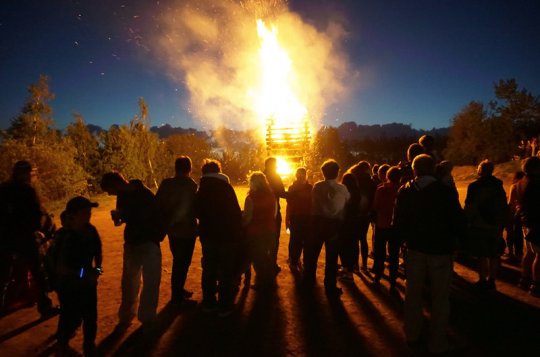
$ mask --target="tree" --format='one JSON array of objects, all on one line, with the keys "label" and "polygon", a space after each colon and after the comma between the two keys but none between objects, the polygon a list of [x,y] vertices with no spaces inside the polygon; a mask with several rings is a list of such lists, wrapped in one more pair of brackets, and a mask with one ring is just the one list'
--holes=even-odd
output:
[{"label": "tree", "polygon": [[99,149],[99,145],[98,138],[91,133],[84,120],[81,114],[77,113],[73,113],[74,120],[66,129],[66,136],[75,149],[75,156],[74,158],[77,164],[79,164],[88,175],[89,179],[89,187],[93,189],[97,189],[100,178],[103,173],[103,171]]},{"label": "tree", "polygon": [[485,135],[483,127],[483,123],[487,116],[484,106],[481,102],[472,101],[465,107],[453,118],[452,125],[449,132],[448,143],[447,147],[444,153],[445,157],[456,164],[462,164],[473,165],[479,162],[482,158],[482,154],[485,143]]},{"label": "tree", "polygon": [[343,171],[353,164],[354,159],[346,143],[342,141],[336,128],[332,127],[328,127],[324,126],[318,131],[314,139],[312,146],[312,155],[306,159],[308,168],[314,172],[318,172],[321,164],[327,159],[334,159],[339,163]]},{"label": "tree", "polygon": [[536,136],[540,133],[540,97],[534,95],[525,89],[519,89],[518,85],[515,79],[509,79],[505,80],[500,80],[494,86],[495,95],[498,101],[489,102],[491,107],[497,115],[512,123],[516,141],[527,139]]},{"label": "tree", "polygon": [[38,82],[30,85],[28,88],[29,96],[22,108],[20,113],[16,118],[12,120],[10,128],[6,131],[9,139],[23,140],[29,145],[34,145],[39,142],[46,142],[56,139],[56,134],[52,133],[51,128],[53,124],[52,113],[52,109],[48,102],[54,99],[54,95],[49,89],[49,77],[44,75],[40,75]]}]

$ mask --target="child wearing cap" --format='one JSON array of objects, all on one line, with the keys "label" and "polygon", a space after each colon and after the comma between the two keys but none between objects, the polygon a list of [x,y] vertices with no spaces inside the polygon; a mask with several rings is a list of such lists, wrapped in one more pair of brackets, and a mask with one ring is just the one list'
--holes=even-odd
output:
[{"label": "child wearing cap", "polygon": [[69,349],[69,340],[79,326],[83,323],[83,331],[84,337],[83,348],[85,356],[93,354],[95,349],[95,341],[97,329],[97,279],[101,273],[102,253],[100,237],[96,229],[90,222],[91,208],[99,205],[81,196],[73,197],[67,204],[65,211],[61,213],[62,227],[57,232],[49,257],[51,266],[55,276],[54,283],[60,302],[60,315],[57,333],[58,345],[60,349]]}]

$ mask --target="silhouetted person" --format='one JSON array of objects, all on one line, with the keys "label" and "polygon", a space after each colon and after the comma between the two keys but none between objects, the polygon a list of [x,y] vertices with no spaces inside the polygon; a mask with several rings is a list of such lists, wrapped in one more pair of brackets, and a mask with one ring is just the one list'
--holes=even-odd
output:
[{"label": "silhouetted person", "polygon": [[58,309],[54,308],[48,295],[48,285],[46,276],[42,266],[36,234],[40,229],[43,212],[39,198],[35,190],[32,186],[33,170],[31,164],[26,161],[18,161],[13,165],[11,179],[0,185],[0,244],[1,250],[5,255],[2,260],[2,282],[6,281],[11,264],[15,263],[15,259],[23,261],[27,264],[36,284],[38,292],[37,305],[39,313],[45,317],[58,312]]},{"label": "silhouetted person", "polygon": [[73,336],[77,328],[83,323],[83,332],[84,336],[83,349],[85,357],[91,355],[95,352],[95,341],[97,329],[97,283],[98,277],[102,272],[102,247],[100,237],[95,227],[90,223],[91,213],[91,208],[99,205],[81,196],[77,196],[69,200],[62,215],[63,221],[63,226],[56,234],[49,256],[55,272],[55,286],[59,297],[61,310],[56,337],[61,350],[67,350],[69,341]]},{"label": "silhouetted person", "polygon": [[[370,164],[366,161],[360,161],[351,171],[356,178],[359,193],[357,215],[357,220],[358,224],[356,233],[360,243],[360,249],[359,251],[362,262],[361,267],[361,271],[368,272],[368,250],[367,235],[370,223],[373,218],[373,211],[372,209],[374,196],[377,186],[370,176]],[[357,266],[359,262],[358,245],[356,242],[353,249],[353,257],[354,265]]]},{"label": "silhouetted person", "polygon": [[189,299],[193,293],[184,288],[188,271],[191,263],[197,235],[197,226],[195,208],[195,198],[197,190],[197,185],[190,175],[192,167],[192,163],[190,158],[186,156],[181,156],[176,159],[175,164],[175,177],[164,179],[159,188],[156,194],[156,199],[164,231],[168,234],[170,248],[173,258],[171,280],[171,302],[174,304],[181,304],[185,299]]},{"label": "silhouetted person", "polygon": [[356,176],[353,171],[359,169],[357,164],[349,168],[342,178],[341,183],[346,187],[350,197],[345,206],[345,209],[342,227],[340,231],[340,252],[339,254],[343,271],[340,279],[344,281],[353,281],[353,271],[358,269],[358,230],[362,223],[359,216],[359,211],[362,199]]},{"label": "silhouetted person", "polygon": [[385,180],[377,189],[375,195],[373,208],[375,213],[375,238],[373,271],[375,275],[374,282],[378,284],[384,272],[384,264],[387,254],[387,244],[388,246],[389,273],[390,289],[395,289],[398,274],[400,241],[399,237],[394,232],[391,226],[396,197],[399,188],[400,174],[399,168],[394,166],[387,171]]},{"label": "silhouetted person", "polygon": [[435,149],[435,141],[434,137],[430,135],[424,134],[419,138],[418,143],[422,146],[424,153],[433,157],[436,162],[437,163],[438,163],[443,160],[441,156]]},{"label": "silhouetted person", "polygon": [[265,168],[264,173],[271,188],[276,198],[277,205],[278,209],[276,219],[276,224],[275,241],[272,253],[272,259],[274,263],[275,267],[275,272],[278,273],[281,269],[277,261],[277,257],[279,249],[279,240],[281,229],[282,218],[280,208],[281,208],[279,200],[281,198],[286,198],[286,194],[284,186],[281,178],[277,172],[277,161],[275,157],[270,157],[265,160]]},{"label": "silhouetted person", "polygon": [[286,220],[286,226],[289,228],[290,234],[288,263],[291,270],[297,271],[302,269],[300,258],[306,242],[311,234],[311,227],[312,223],[311,216],[312,192],[313,186],[307,180],[307,173],[305,168],[298,168],[296,172],[296,179],[288,189],[287,199]]},{"label": "silhouetted person", "polygon": [[[140,180],[134,180],[126,181],[119,173],[109,172],[102,177],[101,188],[110,195],[117,196],[116,209],[111,211],[111,217],[116,227],[125,223],[122,280],[122,300],[119,310],[119,322],[117,328],[120,332],[127,329],[136,315],[145,327],[151,327],[155,321],[161,275],[161,256],[160,243],[164,235],[161,230],[155,196]],[[136,313],[137,303],[142,278],[142,289],[137,313]]]},{"label": "silhouetted person", "polygon": [[525,254],[522,263],[522,277],[520,281],[520,286],[528,290],[530,294],[536,297],[540,297],[540,199],[540,157],[530,157],[523,163],[523,170],[526,176],[521,180],[519,185],[523,188],[523,193],[519,207],[519,211],[522,219],[524,237],[526,244]]},{"label": "silhouetted person", "polygon": [[234,288],[236,257],[242,232],[242,215],[235,191],[229,182],[229,178],[221,172],[220,162],[213,160],[205,160],[202,169],[202,175],[196,197],[196,213],[199,220],[199,230],[202,247],[202,290],[203,294],[202,309],[206,312],[218,311],[219,315],[223,317],[230,315],[234,308]]},{"label": "silhouetted person", "polygon": [[277,204],[273,193],[266,179],[265,175],[261,172],[254,172],[250,175],[249,182],[249,191],[245,201],[243,216],[243,223],[248,249],[256,274],[256,282],[253,288],[258,289],[269,288],[275,286],[275,274],[272,256],[276,225]]},{"label": "silhouetted person", "polygon": [[338,296],[342,293],[341,289],[336,286],[337,262],[340,245],[340,231],[342,227],[345,211],[345,205],[350,198],[350,194],[345,186],[337,182],[339,170],[339,166],[335,160],[327,160],[322,164],[321,170],[325,179],[316,183],[313,188],[312,195],[313,228],[314,232],[310,240],[306,242],[305,259],[305,283],[309,285],[314,284],[316,279],[316,271],[318,258],[323,244],[325,245],[326,256],[324,284],[327,295],[332,296]]},{"label": "silhouetted person", "polygon": [[420,343],[423,323],[423,295],[425,280],[429,277],[430,285],[431,311],[428,346],[429,351],[433,353],[442,353],[448,349],[446,331],[449,313],[449,297],[453,266],[453,253],[455,249],[457,237],[463,234],[464,226],[462,211],[458,200],[450,188],[434,178],[435,162],[431,156],[423,154],[415,157],[412,166],[416,178],[403,186],[399,190],[394,211],[393,224],[397,234],[404,240],[408,247],[407,276],[404,323],[406,337],[409,344],[415,346]]},{"label": "silhouetted person", "polygon": [[499,257],[502,253],[504,249],[502,238],[502,234],[507,216],[507,211],[506,194],[503,187],[502,181],[496,178],[492,175],[494,167],[493,163],[485,160],[479,164],[477,171],[479,178],[473,182],[468,187],[465,202],[465,212],[467,216],[469,226],[468,239],[469,253],[479,258],[479,279],[476,285],[481,288],[492,289],[496,288],[495,281],[499,264]]},{"label": "silhouetted person", "polygon": [[523,241],[523,234],[520,214],[518,210],[522,197],[520,181],[524,178],[525,174],[523,171],[517,171],[514,175],[510,189],[508,201],[509,209],[509,215],[506,228],[507,233],[506,240],[508,251],[508,258],[511,260],[517,260],[521,262],[523,255],[524,246]]}]

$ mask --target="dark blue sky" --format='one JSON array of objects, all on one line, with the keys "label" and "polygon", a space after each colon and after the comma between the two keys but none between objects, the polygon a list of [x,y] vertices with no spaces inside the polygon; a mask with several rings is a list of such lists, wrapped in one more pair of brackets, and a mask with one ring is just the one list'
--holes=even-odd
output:
[{"label": "dark blue sky", "polygon": [[[360,72],[359,84],[351,95],[327,109],[323,122],[330,125],[338,125],[347,121],[369,124],[396,122],[411,123],[413,127],[425,129],[448,126],[452,117],[471,100],[493,100],[493,83],[501,79],[516,78],[519,84],[535,94],[540,95],[540,1],[457,0],[453,1],[352,1],[297,0],[289,2],[290,8],[301,15],[304,20],[323,30],[329,19],[340,18],[348,33],[343,46],[350,57],[351,69]],[[113,123],[126,123],[138,112],[137,99],[143,96],[149,106],[153,126],[166,123],[176,126],[201,128],[200,124],[191,117],[187,104],[189,94],[181,83],[175,83],[145,47],[145,31],[155,26],[158,12],[165,10],[171,0],[152,1],[106,0],[89,1],[51,0],[2,0],[0,6],[0,128],[6,128],[22,106],[27,95],[26,88],[42,74],[51,76],[50,88],[57,95],[52,104],[57,127],[64,128],[72,119],[71,113],[80,112],[86,121],[106,128]]]}]

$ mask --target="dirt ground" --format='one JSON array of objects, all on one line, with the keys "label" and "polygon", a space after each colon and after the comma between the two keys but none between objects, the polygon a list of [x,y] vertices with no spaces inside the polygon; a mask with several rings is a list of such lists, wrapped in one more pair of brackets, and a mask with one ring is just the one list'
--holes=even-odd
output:
[{"label": "dirt ground", "polygon": [[[133,356],[143,355],[160,356],[335,356],[406,356],[414,354],[405,343],[402,330],[403,280],[399,280],[399,294],[389,294],[387,281],[383,280],[381,286],[374,286],[369,274],[355,276],[354,283],[339,283],[345,292],[340,299],[328,300],[322,287],[324,253],[320,258],[318,270],[318,286],[311,292],[302,291],[298,283],[298,276],[290,272],[286,264],[288,235],[282,231],[278,262],[283,268],[277,278],[278,288],[273,294],[265,295],[243,286],[238,295],[235,314],[225,319],[203,313],[196,304],[180,308],[169,305],[171,258],[167,240],[162,243],[163,265],[157,330],[151,335],[141,332],[139,323],[134,323],[124,335],[111,334],[117,322],[117,312],[120,302],[120,280],[122,261],[123,227],[114,227],[109,212],[115,206],[113,197],[100,196],[100,208],[93,210],[92,221],[102,236],[104,256],[104,274],[100,279],[98,290],[98,355]],[[503,262],[496,292],[480,292],[471,285],[477,278],[474,268],[474,261],[463,259],[455,265],[455,275],[451,297],[451,313],[449,331],[454,350],[450,355],[468,356],[533,354],[538,351],[538,328],[540,321],[540,299],[532,297],[515,286],[519,276],[519,266]],[[41,321],[35,307],[20,310],[0,319],[0,356],[47,356],[55,354],[54,339],[58,316]],[[201,248],[198,242],[185,288],[195,292],[192,299],[201,301]],[[75,352],[82,353],[82,334],[80,330],[70,343]],[[242,206],[247,189],[239,187],[236,191]],[[460,198],[465,196],[465,183],[460,183]]]}]

